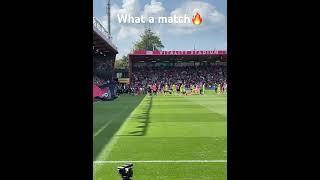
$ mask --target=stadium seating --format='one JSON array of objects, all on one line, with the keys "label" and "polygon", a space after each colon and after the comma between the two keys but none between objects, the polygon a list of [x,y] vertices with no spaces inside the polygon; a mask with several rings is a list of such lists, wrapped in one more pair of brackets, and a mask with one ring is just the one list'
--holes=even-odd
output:
[{"label": "stadium seating", "polygon": [[206,87],[210,87],[215,84],[220,84],[226,82],[227,76],[227,67],[223,65],[212,65],[208,66],[202,66],[194,67],[196,66],[188,67],[134,67],[132,75],[131,87],[136,89],[145,88],[149,85],[155,83],[163,87],[167,82],[169,86],[172,84],[179,84],[184,83],[186,86],[186,88],[190,88],[191,85],[200,84],[204,83]]}]

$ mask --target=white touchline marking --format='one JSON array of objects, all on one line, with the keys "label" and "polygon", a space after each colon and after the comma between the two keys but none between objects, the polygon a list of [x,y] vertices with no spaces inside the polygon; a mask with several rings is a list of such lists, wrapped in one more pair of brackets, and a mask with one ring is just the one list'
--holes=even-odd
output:
[{"label": "white touchline marking", "polygon": [[137,160],[129,161],[131,160],[123,161],[125,160],[121,160],[119,161],[93,161],[94,164],[98,164],[115,163],[224,163],[228,161],[226,160]]},{"label": "white touchline marking", "polygon": [[113,120],[111,120],[108,122],[94,134],[94,138],[95,137],[103,131]]},{"label": "white touchline marking", "polygon": [[128,120],[132,118],[132,117],[135,113],[137,111],[137,107],[139,107],[145,101],[146,95],[137,106],[129,115],[118,130],[113,136],[109,142],[110,143],[106,144],[102,151],[99,154],[96,159],[108,158],[109,154],[113,148],[114,144],[116,144],[119,137],[118,134],[122,134],[121,133],[125,127],[126,124]]}]

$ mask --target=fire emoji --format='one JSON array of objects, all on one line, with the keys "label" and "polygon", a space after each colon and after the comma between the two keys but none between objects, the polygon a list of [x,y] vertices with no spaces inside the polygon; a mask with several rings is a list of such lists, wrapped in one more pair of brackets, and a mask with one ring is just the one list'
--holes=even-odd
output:
[{"label": "fire emoji", "polygon": [[200,25],[202,23],[202,19],[199,13],[197,12],[196,14],[192,19],[193,24],[198,25]]}]

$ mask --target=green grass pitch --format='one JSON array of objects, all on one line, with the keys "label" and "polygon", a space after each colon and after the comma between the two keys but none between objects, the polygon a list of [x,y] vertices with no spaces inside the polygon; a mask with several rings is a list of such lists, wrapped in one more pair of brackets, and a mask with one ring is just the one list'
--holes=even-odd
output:
[{"label": "green grass pitch", "polygon": [[93,161],[94,172],[93,176],[95,180],[116,180],[120,178],[116,168],[126,162],[133,162],[133,166],[134,174],[133,179],[140,180],[149,180],[153,179],[162,180],[189,180],[193,179],[210,180],[227,180],[227,141],[226,136],[227,132],[226,111],[226,95],[220,95],[207,91],[207,95],[181,96],[156,96],[152,97],[144,96],[135,96],[123,95],[114,101],[104,102],[98,102],[93,105],[94,115],[94,131]]}]

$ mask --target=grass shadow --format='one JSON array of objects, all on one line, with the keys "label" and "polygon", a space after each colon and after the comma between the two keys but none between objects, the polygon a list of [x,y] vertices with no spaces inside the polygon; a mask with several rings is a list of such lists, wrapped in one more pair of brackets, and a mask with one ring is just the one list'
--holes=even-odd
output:
[{"label": "grass shadow", "polygon": [[140,96],[121,96],[118,101],[108,102],[94,105],[94,117],[93,122],[97,126],[96,131],[94,135],[93,152],[93,159],[95,160],[101,151],[102,151],[106,144],[108,144],[110,140],[122,125],[128,117],[133,110],[140,104],[144,97]]},{"label": "grass shadow", "polygon": [[138,114],[138,115],[133,118],[139,121],[137,122],[141,123],[139,125],[134,128],[137,130],[133,131],[132,131],[127,134],[123,135],[118,135],[121,136],[145,136],[148,130],[148,129],[150,122],[150,113],[152,106],[153,98],[152,96],[147,99],[146,100],[146,104],[143,108],[142,106],[142,112]]},{"label": "grass shadow", "polygon": [[[145,108],[144,106],[142,113],[141,112],[139,117],[137,118],[141,124],[135,128],[140,129],[139,131],[135,131],[128,133],[131,134],[135,134],[135,136],[145,136],[147,132],[149,126],[150,120],[150,113],[152,106],[153,98],[152,96],[146,100],[147,102],[147,104]],[[138,132],[140,133],[137,133]]]}]

